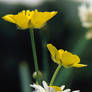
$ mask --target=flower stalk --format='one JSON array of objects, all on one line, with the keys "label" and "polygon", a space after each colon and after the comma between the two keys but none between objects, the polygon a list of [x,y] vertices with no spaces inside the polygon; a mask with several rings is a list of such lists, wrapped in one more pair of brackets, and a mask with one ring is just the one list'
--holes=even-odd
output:
[{"label": "flower stalk", "polygon": [[59,64],[54,73],[50,82],[49,86],[52,86],[55,79],[62,65],[60,64]]},{"label": "flower stalk", "polygon": [[38,72],[39,69],[38,66],[37,58],[35,45],[34,32],[34,30],[30,28],[30,35],[32,46],[33,55],[34,61],[35,71],[37,74],[36,79],[36,83],[40,84],[40,80]]}]

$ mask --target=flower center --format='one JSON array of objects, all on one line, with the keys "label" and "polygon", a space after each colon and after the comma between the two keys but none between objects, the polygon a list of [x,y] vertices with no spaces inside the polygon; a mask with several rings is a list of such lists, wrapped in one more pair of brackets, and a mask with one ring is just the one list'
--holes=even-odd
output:
[{"label": "flower center", "polygon": [[59,92],[57,91],[62,92],[62,89],[60,87],[54,86],[48,86],[55,89],[55,92]]}]

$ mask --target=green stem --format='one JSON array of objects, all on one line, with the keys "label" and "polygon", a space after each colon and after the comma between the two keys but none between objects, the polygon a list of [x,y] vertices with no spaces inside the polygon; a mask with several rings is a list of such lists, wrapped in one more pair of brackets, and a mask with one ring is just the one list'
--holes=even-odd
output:
[{"label": "green stem", "polygon": [[37,57],[36,52],[35,43],[34,34],[34,30],[32,29],[30,29],[30,35],[32,46],[33,55],[34,61],[35,71],[37,72],[36,83],[37,81],[40,85],[40,78],[39,80],[38,69],[39,71],[38,66]]},{"label": "green stem", "polygon": [[51,80],[49,85],[52,86],[53,83],[61,67],[61,65],[59,64],[54,73]]}]

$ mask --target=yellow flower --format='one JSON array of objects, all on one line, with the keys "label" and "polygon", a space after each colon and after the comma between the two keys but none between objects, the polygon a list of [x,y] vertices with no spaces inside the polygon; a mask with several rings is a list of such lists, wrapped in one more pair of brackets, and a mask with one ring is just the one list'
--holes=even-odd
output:
[{"label": "yellow flower", "polygon": [[27,10],[25,11],[24,9],[23,11],[15,15],[11,14],[8,14],[3,17],[2,18],[7,21],[15,24],[21,28],[21,29],[34,28],[38,28],[39,29],[44,26],[45,23],[57,14],[57,12],[52,11],[54,12],[38,12],[38,10],[33,11]]},{"label": "yellow flower", "polygon": [[78,56],[67,51],[62,50],[64,49],[57,50],[56,47],[51,44],[47,44],[47,47],[51,54],[51,57],[52,59],[55,63],[63,65],[65,67],[84,67],[88,65],[80,64],[79,65],[80,61],[80,58]]}]

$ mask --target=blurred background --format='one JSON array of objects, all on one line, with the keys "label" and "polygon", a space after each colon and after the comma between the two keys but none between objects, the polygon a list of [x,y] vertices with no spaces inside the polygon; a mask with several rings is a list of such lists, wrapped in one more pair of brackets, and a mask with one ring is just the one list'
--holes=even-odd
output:
[{"label": "blurred background", "polygon": [[[17,28],[15,24],[10,23],[3,20],[1,17],[7,14],[16,14],[21,11],[24,10],[32,10],[37,9],[40,11],[58,11],[58,14],[47,23],[41,30],[35,29],[35,40],[37,52],[39,67],[39,68],[43,75],[42,80],[44,80],[48,83],[49,83],[53,73],[57,66],[58,65],[53,62],[52,62],[49,51],[47,50],[46,45],[47,43],[51,43],[59,49],[61,48],[65,50],[67,50],[73,53],[74,54],[78,54],[80,57],[82,65],[83,64],[87,64],[88,66],[89,67],[79,68],[66,68],[68,69],[63,68],[62,67],[54,83],[54,85],[58,85],[58,86],[62,85],[66,85],[66,88],[71,88],[72,90],[76,90],[78,89],[82,91],[80,92],[87,92],[91,90],[92,80],[92,33],[92,27],[86,27],[82,25],[82,23],[80,15],[79,8],[82,4],[86,3],[87,9],[91,0],[89,0],[89,2],[85,2],[88,0],[47,0],[0,0],[0,86],[0,90],[3,92],[31,92],[32,90],[29,86],[29,84],[31,84],[36,81],[32,78],[34,71],[33,57],[29,32],[29,30],[22,30]],[[90,11],[91,13],[92,16],[92,7]],[[85,16],[88,14],[84,14]]]}]

